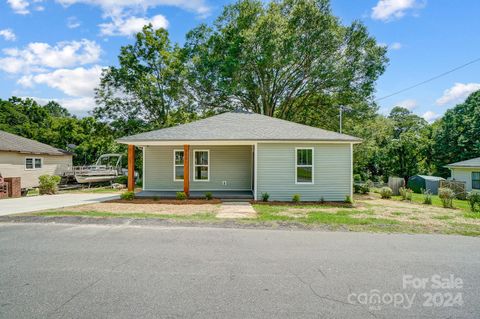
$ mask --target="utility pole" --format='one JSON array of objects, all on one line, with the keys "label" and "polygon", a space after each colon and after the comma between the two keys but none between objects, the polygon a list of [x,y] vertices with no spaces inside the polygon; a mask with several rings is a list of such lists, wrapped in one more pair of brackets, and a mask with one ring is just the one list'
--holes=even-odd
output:
[{"label": "utility pole", "polygon": [[342,119],[343,107],[341,104],[339,107],[339,132],[341,135],[342,131]]},{"label": "utility pole", "polygon": [[343,115],[343,111],[347,111],[351,110],[351,108],[343,105],[340,105],[339,108],[339,133],[342,133],[342,126],[343,118],[342,120]]}]

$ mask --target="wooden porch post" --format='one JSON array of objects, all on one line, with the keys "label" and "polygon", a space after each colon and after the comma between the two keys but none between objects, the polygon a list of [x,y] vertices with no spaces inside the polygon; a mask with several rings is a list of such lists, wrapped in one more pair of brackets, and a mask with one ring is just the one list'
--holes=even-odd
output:
[{"label": "wooden porch post", "polygon": [[190,170],[189,161],[189,146],[190,145],[186,144],[184,146],[184,192],[187,196],[188,198],[189,194],[189,179],[190,181],[189,174]]},{"label": "wooden porch post", "polygon": [[135,185],[135,178],[134,174],[135,170],[135,146],[133,145],[128,145],[128,191],[134,191]]}]

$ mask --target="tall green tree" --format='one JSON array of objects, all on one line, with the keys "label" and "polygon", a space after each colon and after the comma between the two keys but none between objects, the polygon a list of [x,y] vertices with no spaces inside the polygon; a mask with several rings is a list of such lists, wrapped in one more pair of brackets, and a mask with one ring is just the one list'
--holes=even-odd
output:
[{"label": "tall green tree", "polygon": [[384,150],[386,154],[384,164],[387,168],[388,175],[394,175],[402,177],[406,180],[411,176],[416,174],[425,173],[429,170],[426,160],[428,147],[430,142],[428,138],[428,124],[424,119],[404,108],[400,107],[394,107],[387,118],[392,121],[393,129],[393,135]]},{"label": "tall green tree", "polygon": [[31,99],[24,99],[13,97],[8,100],[0,100],[0,130],[5,131],[31,139],[62,149],[67,149],[68,144],[75,144],[73,163],[80,165],[93,163],[100,154],[120,151],[122,153],[125,149],[114,141],[116,137],[115,132],[109,125],[100,122],[92,117],[87,117],[79,119],[70,115],[68,111],[59,104],[55,102],[50,102],[43,106]]},{"label": "tall green tree", "polygon": [[385,47],[377,45],[375,39],[369,35],[365,26],[357,21],[347,26],[342,25],[339,19],[333,15],[328,0],[284,0],[265,3],[257,0],[242,0],[224,8],[223,12],[211,27],[202,25],[188,33],[184,51],[187,61],[190,90],[199,108],[220,111],[227,109],[240,108],[267,115],[330,128],[338,128],[336,116],[339,105],[344,104],[352,107],[356,116],[373,115],[375,107],[371,101],[376,79],[384,72],[387,61]]},{"label": "tall green tree", "polygon": [[447,110],[444,116],[435,126],[433,132],[433,154],[436,171],[443,176],[448,176],[449,172],[444,166],[450,163],[469,159],[477,157],[480,157],[480,91],[476,91],[467,98],[464,103],[458,104],[454,108]]},{"label": "tall green tree", "polygon": [[141,130],[162,127],[168,125],[169,114],[178,107],[180,96],[182,65],[180,58],[179,48],[172,45],[166,30],[162,29],[153,30],[152,25],[147,25],[137,34],[133,45],[122,46],[119,57],[119,67],[109,67],[103,71],[100,84],[96,91],[96,101],[98,106],[94,111],[95,117],[116,121],[113,125],[125,129],[123,134],[131,134]]}]

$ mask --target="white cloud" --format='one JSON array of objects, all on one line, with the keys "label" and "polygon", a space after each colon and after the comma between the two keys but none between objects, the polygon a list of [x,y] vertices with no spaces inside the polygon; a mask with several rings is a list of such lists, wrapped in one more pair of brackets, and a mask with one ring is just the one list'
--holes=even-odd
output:
[{"label": "white cloud", "polygon": [[12,48],[8,48],[3,50],[5,57],[0,58],[0,70],[10,73],[46,72],[46,68],[62,68],[95,63],[99,60],[101,52],[100,46],[93,41],[84,39],[79,41],[60,42],[53,46],[46,43],[37,42],[28,44],[26,48],[22,49]]},{"label": "white cloud", "polygon": [[68,96],[77,97],[94,97],[94,89],[99,85],[100,77],[102,70],[102,66],[95,65],[94,67],[88,68],[81,67],[73,69],[58,69],[52,72],[33,75],[26,75],[20,78],[17,83],[25,87],[32,87],[37,84],[44,84],[52,88],[58,89]]},{"label": "white cloud", "polygon": [[45,104],[49,101],[54,100],[66,108],[73,113],[80,116],[84,116],[95,107],[94,90],[99,84],[101,74],[103,67],[96,65],[90,68],[81,67],[73,69],[58,69],[52,72],[33,75],[24,75],[16,82],[25,87],[31,88],[42,84],[55,89],[59,90],[69,97],[65,98],[53,98],[48,99],[36,97],[31,97],[41,104]]},{"label": "white cloud", "polygon": [[396,42],[392,43],[389,47],[390,47],[390,49],[394,50],[398,50],[402,48],[402,44],[398,42]]},{"label": "white cloud", "polygon": [[206,4],[204,0],[134,0],[136,1],[128,0],[55,0],[59,3],[65,6],[81,3],[100,7],[106,16],[117,16],[126,10],[131,10],[135,12],[145,12],[149,9],[159,6],[174,6],[194,12],[201,15],[205,15],[209,13],[210,9]]},{"label": "white cloud", "polygon": [[[75,4],[85,4],[100,7],[106,17],[110,17],[114,16],[119,17],[124,15],[128,10],[131,13],[140,12],[144,13],[148,11],[148,9],[160,6],[170,6],[177,7],[194,12],[201,16],[205,16],[209,14],[211,9],[206,3],[205,0],[134,0],[136,1],[128,0],[56,0],[56,2],[64,6],[69,6]],[[28,14],[30,4],[42,0],[7,0],[7,1],[14,12],[20,14]]]},{"label": "white cloud", "polygon": [[400,106],[409,110],[410,111],[411,111],[417,107],[418,105],[417,101],[413,99],[407,99],[396,103],[395,105],[398,106]]},{"label": "white cloud", "polygon": [[419,3],[415,0],[379,0],[375,7],[372,8],[371,17],[376,20],[388,21],[401,18],[405,15],[407,10],[418,8],[422,7],[424,5]]},{"label": "white cloud", "polygon": [[426,111],[422,116],[427,122],[431,123],[435,121],[436,120],[441,117],[441,115],[436,113],[432,111]]},{"label": "white cloud", "polygon": [[29,5],[30,5],[29,1],[25,0],[7,0],[7,2],[15,13],[24,15],[29,13],[30,12],[28,9]]},{"label": "white cloud", "polygon": [[16,36],[12,30],[10,29],[2,29],[4,30],[0,30],[0,36],[4,38],[7,41],[14,41],[16,40]]},{"label": "white cloud", "polygon": [[67,19],[67,27],[71,29],[78,28],[81,24],[77,17],[73,16]]},{"label": "white cloud", "polygon": [[129,36],[136,34],[134,33],[140,32],[145,25],[150,24],[156,29],[161,28],[168,28],[168,22],[166,18],[162,15],[156,15],[151,18],[131,17],[125,19],[121,18],[113,18],[111,23],[105,23],[99,25],[101,30],[101,35],[108,36],[118,36],[116,35]]},{"label": "white cloud", "polygon": [[454,102],[460,102],[464,100],[470,94],[480,89],[480,83],[455,83],[454,86],[444,91],[442,96],[436,100],[436,105],[443,105]]},{"label": "white cloud", "polygon": [[92,110],[95,106],[95,101],[93,97],[73,98],[46,98],[31,96],[20,96],[23,98],[30,98],[34,100],[41,105],[44,105],[51,101],[54,101],[58,103],[62,106],[66,108],[72,113],[79,116],[84,116],[88,115],[88,112]]}]

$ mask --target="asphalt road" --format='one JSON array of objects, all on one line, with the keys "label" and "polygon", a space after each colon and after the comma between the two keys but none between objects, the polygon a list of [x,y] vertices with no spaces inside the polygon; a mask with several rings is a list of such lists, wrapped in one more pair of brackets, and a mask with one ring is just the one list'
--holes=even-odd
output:
[{"label": "asphalt road", "polygon": [[[100,226],[39,224],[0,224],[0,318],[185,318],[474,318],[478,318],[480,311],[480,239],[467,237],[431,235],[398,235],[355,233],[183,227],[169,228],[164,227]],[[454,284],[437,289],[432,288],[432,282],[452,276]],[[417,283],[428,281],[424,287],[412,288],[412,278],[418,278]],[[403,275],[409,275],[408,287],[403,289]],[[401,303],[400,294],[405,298]]]}]

